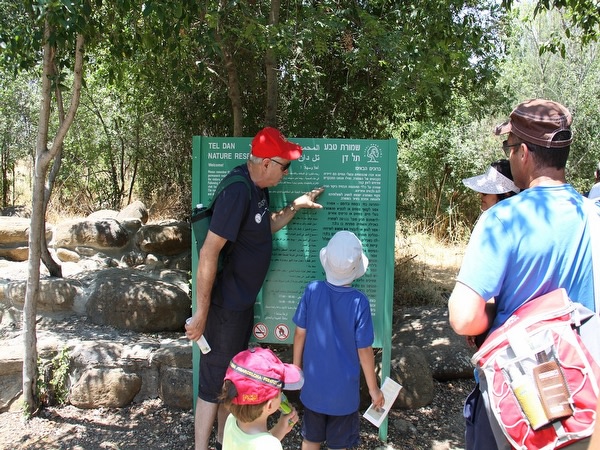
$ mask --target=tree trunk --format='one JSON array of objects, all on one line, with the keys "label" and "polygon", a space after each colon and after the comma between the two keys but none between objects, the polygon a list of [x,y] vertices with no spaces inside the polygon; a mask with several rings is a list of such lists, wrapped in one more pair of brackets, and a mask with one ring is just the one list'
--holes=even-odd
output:
[{"label": "tree trunk", "polygon": [[[267,99],[265,115],[265,125],[277,128],[277,116],[278,94],[277,63],[275,53],[272,46],[268,46],[265,57],[265,64],[267,84],[266,92],[267,96]],[[271,8],[269,20],[270,25],[276,26],[279,25],[280,5],[280,0],[273,0],[271,3]]]},{"label": "tree trunk", "polygon": [[223,54],[224,62],[227,74],[227,83],[228,95],[231,101],[233,120],[233,136],[238,137],[243,136],[243,117],[241,93],[237,71],[233,56],[227,47],[227,44],[223,42],[219,35],[217,33],[217,39],[220,43]]},{"label": "tree trunk", "polygon": [[[223,36],[221,35],[220,26],[217,26],[215,33],[215,38],[222,52],[224,65],[227,75],[227,84],[228,96],[231,102],[233,121],[233,136],[238,137],[243,136],[243,117],[241,91],[237,70],[234,59],[227,42],[223,40]],[[222,8],[227,8],[227,0],[221,0],[221,4]]]},{"label": "tree trunk", "polygon": [[[52,194],[53,186],[60,169],[62,161],[62,157],[63,145],[61,144],[55,157],[47,179],[45,183],[43,207],[42,215],[45,219],[49,202]],[[48,249],[45,232],[45,222],[41,232],[41,259],[49,272],[50,276],[62,278],[62,266],[53,258]],[[56,98],[58,117],[59,115],[59,127],[63,124],[65,120],[64,104],[61,89],[56,85],[54,89]],[[55,62],[52,65],[53,75],[56,75],[58,71]]]},{"label": "tree trunk", "polygon": [[36,325],[37,303],[40,281],[40,260],[43,246],[42,242],[45,231],[45,188],[46,174],[51,162],[57,155],[62,147],[66,134],[74,119],[79,103],[81,93],[84,39],[82,35],[77,35],[75,54],[74,77],[71,104],[63,122],[59,126],[51,148],[48,149],[48,133],[51,109],[51,83],[50,76],[53,70],[55,57],[55,48],[50,45],[49,38],[51,30],[49,25],[46,21],[44,33],[43,64],[41,102],[36,149],[33,183],[31,223],[29,237],[28,275],[23,312],[24,343],[25,347],[23,365],[23,394],[26,407],[31,414],[35,413],[39,405],[36,387],[37,373],[37,348]]}]

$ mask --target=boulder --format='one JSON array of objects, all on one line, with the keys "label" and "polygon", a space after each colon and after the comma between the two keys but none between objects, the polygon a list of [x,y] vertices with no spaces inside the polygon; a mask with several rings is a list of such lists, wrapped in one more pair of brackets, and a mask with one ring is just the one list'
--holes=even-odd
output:
[{"label": "boulder", "polygon": [[[28,245],[29,239],[30,219],[13,216],[0,216],[0,257],[13,261],[24,261],[28,259]],[[46,230],[45,235],[47,240],[52,239],[52,226],[46,223]]]},{"label": "boulder", "polygon": [[116,219],[117,216],[119,212],[114,210],[104,209],[102,210],[95,211],[91,213],[87,216],[87,220],[95,221],[103,219]]},{"label": "boulder", "polygon": [[390,370],[390,378],[403,386],[394,404],[394,408],[413,409],[428,405],[433,400],[434,392],[434,387],[432,374],[425,354],[421,348],[414,346],[392,347]]},{"label": "boulder", "polygon": [[23,205],[19,205],[17,206],[11,206],[5,207],[0,209],[0,216],[20,217],[29,219],[31,216],[31,208],[27,206]]},{"label": "boulder", "polygon": [[467,345],[465,337],[458,335],[450,328],[447,307],[415,307],[404,309],[401,314],[397,314],[394,321],[392,343],[393,347],[413,345],[422,348],[426,348],[425,356],[431,369],[432,374],[435,379],[441,381],[446,381],[459,378],[470,378],[473,374],[473,368],[470,359],[476,350]]},{"label": "boulder", "polygon": [[56,248],[65,248],[74,250],[80,247],[89,247],[96,250],[119,249],[125,246],[129,243],[129,236],[127,231],[119,222],[114,219],[93,220],[85,219],[83,220],[74,220],[60,223],[56,228],[54,239],[50,244]]},{"label": "boulder", "polygon": [[173,221],[142,226],[137,233],[135,239],[136,246],[146,253],[154,253],[160,255],[176,255],[185,252],[190,252],[191,246],[191,228],[189,222]]},{"label": "boulder", "polygon": [[121,369],[92,368],[86,371],[71,388],[69,395],[69,400],[71,404],[79,408],[118,407],[123,407],[131,402],[141,387],[141,378],[137,375],[133,373],[127,373]]},{"label": "boulder", "polygon": [[167,366],[160,370],[159,395],[166,405],[190,410],[193,406],[192,402],[193,398],[193,381],[192,370],[176,367]]},{"label": "boulder", "polygon": [[146,224],[148,220],[148,212],[145,204],[140,201],[134,201],[121,210],[115,217],[120,222],[127,219],[135,219],[139,220],[142,224]]},{"label": "boulder", "polygon": [[142,332],[169,331],[181,330],[186,319],[191,314],[191,300],[186,292],[171,284],[148,277],[141,272],[134,269],[108,269],[99,273],[92,284],[86,307],[87,315],[93,323]]},{"label": "boulder", "polygon": [[[37,304],[37,308],[39,312],[45,312],[72,311],[78,290],[75,281],[62,278],[56,279],[44,279],[40,280],[39,293]],[[5,291],[5,295],[9,299],[12,306],[22,309],[25,301],[26,285],[26,281],[18,281],[9,283]]]},{"label": "boulder", "polygon": [[9,343],[4,343],[0,347],[0,413],[8,410],[12,410],[18,407],[16,400],[21,396],[22,390],[22,375],[23,355],[22,344],[18,346],[18,342],[13,342],[13,345],[6,345]]}]

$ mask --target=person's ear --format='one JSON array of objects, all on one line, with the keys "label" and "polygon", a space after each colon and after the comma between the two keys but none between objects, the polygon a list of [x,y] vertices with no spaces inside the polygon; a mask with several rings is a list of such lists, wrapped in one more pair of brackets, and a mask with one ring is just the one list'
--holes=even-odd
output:
[{"label": "person's ear", "polygon": [[274,399],[271,399],[266,402],[264,407],[266,411],[270,414],[275,411],[274,404]]}]

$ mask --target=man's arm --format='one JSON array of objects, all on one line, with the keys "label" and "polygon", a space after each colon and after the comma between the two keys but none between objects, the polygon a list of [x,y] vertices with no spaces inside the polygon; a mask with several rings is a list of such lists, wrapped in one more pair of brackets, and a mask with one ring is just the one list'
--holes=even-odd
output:
[{"label": "man's arm", "polygon": [[320,209],[323,206],[315,202],[315,201],[324,190],[324,187],[318,187],[300,196],[279,211],[275,212],[271,214],[271,232],[275,233],[289,223],[299,210],[307,208],[316,209]]},{"label": "man's arm", "polygon": [[199,253],[198,266],[196,274],[196,311],[190,323],[185,326],[188,339],[195,340],[199,339],[204,332],[211,299],[211,293],[217,271],[219,253],[226,243],[226,239],[221,237],[209,230]]},{"label": "man's arm", "polygon": [[458,335],[476,336],[488,330],[492,324],[495,313],[495,302],[486,302],[484,298],[467,286],[457,281],[448,302],[449,318],[450,325]]}]

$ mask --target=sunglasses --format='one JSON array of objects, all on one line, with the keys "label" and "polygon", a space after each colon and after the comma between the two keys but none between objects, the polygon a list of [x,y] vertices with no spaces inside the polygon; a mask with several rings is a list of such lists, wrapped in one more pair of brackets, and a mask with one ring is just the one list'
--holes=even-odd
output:
[{"label": "sunglasses", "polygon": [[291,161],[286,164],[281,163],[276,160],[272,159],[269,160],[281,166],[281,171],[283,172],[287,171],[290,167],[291,165]]},{"label": "sunglasses", "polygon": [[524,143],[522,142],[521,142],[509,144],[507,140],[504,140],[502,143],[502,148],[507,158],[510,157],[511,152],[511,148],[519,146]]}]

